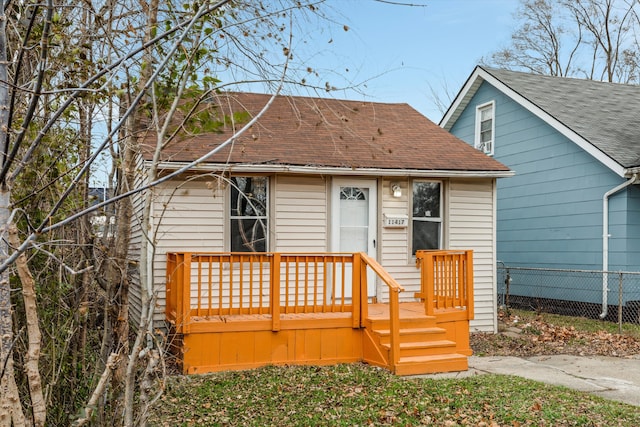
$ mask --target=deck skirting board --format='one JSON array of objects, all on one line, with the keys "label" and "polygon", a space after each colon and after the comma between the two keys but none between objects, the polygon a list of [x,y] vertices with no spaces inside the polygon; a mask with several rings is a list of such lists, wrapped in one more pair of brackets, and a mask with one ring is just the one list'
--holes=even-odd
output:
[{"label": "deck skirting board", "polygon": [[252,368],[274,364],[322,364],[351,363],[362,360],[362,330],[349,327],[342,328],[308,329],[286,329],[275,332],[270,330],[226,332],[206,332],[187,335],[183,337],[183,373],[200,373],[227,370]]},{"label": "deck skirting board", "polygon": [[431,316],[424,315],[422,304],[404,303],[400,305],[399,357],[394,365],[391,356],[389,310],[384,304],[371,304],[368,315],[361,326],[355,326],[351,313],[294,313],[281,315],[275,331],[271,315],[241,315],[200,317],[192,317],[190,323],[181,326],[188,332],[181,334],[172,334],[173,349],[185,375],[219,371],[252,369],[267,365],[325,365],[363,362],[388,369],[400,375],[412,375],[421,373],[455,371],[467,369],[466,357],[472,354],[469,344],[469,322],[463,309],[438,310]]}]

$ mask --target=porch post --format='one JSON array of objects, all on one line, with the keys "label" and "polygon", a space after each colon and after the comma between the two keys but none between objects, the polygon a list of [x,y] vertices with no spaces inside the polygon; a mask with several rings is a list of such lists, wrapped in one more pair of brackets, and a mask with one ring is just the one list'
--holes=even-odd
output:
[{"label": "porch post", "polygon": [[167,253],[166,272],[166,293],[165,316],[168,320],[172,318],[171,312],[176,310],[176,294],[177,290],[176,277],[178,273],[177,270],[177,259],[178,255],[174,253]]},{"label": "porch post", "polygon": [[271,296],[270,300],[271,304],[272,326],[272,331],[280,331],[280,269],[281,257],[280,253],[272,253],[270,271],[271,285]]},{"label": "porch post", "polygon": [[425,294],[425,313],[428,315],[434,315],[434,306],[435,302],[434,299],[435,295],[434,291],[435,281],[434,256],[433,252],[424,252],[424,257],[422,265],[422,272],[423,278],[422,278]]},{"label": "porch post", "polygon": [[176,324],[177,330],[182,333],[185,334],[190,332],[190,319],[191,315],[190,310],[190,298],[191,276],[191,266],[192,254],[190,252],[182,254],[182,259],[180,273],[178,276],[178,282]]},{"label": "porch post", "polygon": [[361,275],[361,257],[359,253],[352,253],[352,281],[351,285],[352,289],[352,324],[353,328],[360,328],[360,314],[362,306],[366,305],[366,298],[361,298],[361,287],[360,283]]},{"label": "porch post", "polygon": [[466,250],[466,273],[465,277],[466,281],[466,297],[467,301],[466,302],[467,308],[468,320],[474,319],[474,283],[473,260],[473,250]]},{"label": "porch post", "polygon": [[367,262],[363,262],[361,254],[359,254],[360,264],[359,268],[360,284],[361,316],[361,326],[364,327],[364,322],[368,317],[368,285]]},{"label": "porch post", "polygon": [[395,288],[391,288],[389,293],[390,301],[390,344],[391,344],[390,351],[391,370],[395,373],[400,357],[400,337],[399,300],[399,289]]}]

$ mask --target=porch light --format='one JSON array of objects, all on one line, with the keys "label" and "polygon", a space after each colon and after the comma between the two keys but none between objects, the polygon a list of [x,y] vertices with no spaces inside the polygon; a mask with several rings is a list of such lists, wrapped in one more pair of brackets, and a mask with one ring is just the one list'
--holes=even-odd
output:
[{"label": "porch light", "polygon": [[400,198],[402,195],[401,187],[399,183],[392,183],[391,186],[392,194],[394,198]]}]

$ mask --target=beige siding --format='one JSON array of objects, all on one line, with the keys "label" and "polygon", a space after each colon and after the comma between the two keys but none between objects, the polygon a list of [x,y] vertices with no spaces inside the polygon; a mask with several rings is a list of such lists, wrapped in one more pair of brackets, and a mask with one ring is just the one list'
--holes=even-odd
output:
[{"label": "beige siding", "polygon": [[[157,195],[153,208],[153,216],[157,229],[157,244],[154,266],[155,284],[159,299],[156,319],[163,319],[166,253],[173,251],[225,251],[225,191],[210,189],[204,181],[180,182],[173,181],[155,189]],[[452,180],[445,182],[444,248],[474,249],[475,295],[476,318],[472,323],[473,330],[496,331],[495,306],[495,215],[494,180]],[[282,252],[325,252],[329,250],[330,200],[326,178],[319,176],[306,177],[279,175],[270,180],[270,250]],[[378,221],[378,258],[383,266],[406,290],[401,296],[402,300],[411,300],[420,287],[419,272],[409,252],[411,220],[409,209],[411,193],[409,179],[383,179],[378,197],[379,210]],[[408,228],[390,228],[382,226],[384,214],[391,215],[403,214],[409,217]],[[391,181],[402,185],[402,197],[394,198],[390,189]],[[384,301],[388,300],[387,287],[379,282],[377,296]]]},{"label": "beige siding", "polygon": [[497,331],[496,304],[495,214],[496,210],[494,192],[495,182],[492,178],[483,180],[451,180],[449,187],[449,213],[448,217],[449,227],[448,243],[450,249],[474,249],[474,271],[475,319],[471,323],[472,330],[492,332]]},{"label": "beige siding", "polygon": [[[153,210],[154,223],[157,227],[157,242],[154,266],[154,281],[158,297],[158,307],[164,307],[165,296],[166,252],[199,251],[224,251],[229,249],[225,245],[225,190],[211,190],[205,181],[178,182],[172,181],[155,189],[157,195]],[[275,251],[313,251],[322,252],[327,251],[327,200],[325,179],[321,177],[295,177],[279,176],[270,181],[271,203],[269,222],[270,236],[270,250]],[[160,308],[155,318],[159,320],[164,317]]]},{"label": "beige siding", "polygon": [[[475,319],[471,324],[472,329],[491,332],[496,331],[495,256],[495,212],[494,179],[476,180],[451,179],[445,183],[444,203],[443,242],[443,249],[474,249],[475,303]],[[381,263],[387,270],[406,290],[400,297],[409,301],[420,288],[419,272],[415,265],[415,260],[409,255],[410,241],[411,216],[409,210],[411,193],[409,180],[385,180],[382,186],[380,223],[383,224],[383,214],[405,214],[409,216],[409,226],[405,228],[388,228],[381,226],[380,234],[382,243],[379,254]],[[392,198],[390,186],[391,182],[401,183],[402,191],[402,198]],[[387,287],[383,286],[379,288],[378,296],[386,301],[388,297]]]},{"label": "beige siding", "polygon": [[[143,245],[143,231],[141,223],[143,214],[144,204],[144,192],[135,193],[131,198],[132,208],[132,219],[128,258],[132,261],[131,265],[137,267],[132,269],[130,290],[129,295],[129,307],[130,315],[134,324],[138,324],[140,318],[141,306],[141,296],[139,268],[140,255]],[[136,174],[134,184],[135,188],[141,188],[146,182],[143,170],[142,159],[139,155],[136,160],[138,173]]]},{"label": "beige siding", "polygon": [[[406,179],[383,179],[380,198],[381,202],[381,213],[378,220],[381,225],[379,234],[381,243],[379,251],[380,263],[405,290],[400,296],[401,300],[410,301],[414,299],[414,293],[420,290],[419,270],[415,267],[415,262],[409,254],[410,240],[410,215],[409,208],[412,195],[410,188],[410,181]],[[384,227],[384,215],[408,215],[409,223],[406,228],[390,228]],[[386,285],[378,284],[378,298],[388,302],[388,289]],[[392,196],[391,183],[399,183],[402,190],[402,195],[399,199]]]},{"label": "beige siding", "polygon": [[327,186],[325,178],[318,176],[303,177],[297,176],[277,176],[273,189],[276,196],[272,198],[275,206],[270,210],[274,213],[272,221],[271,250],[285,252],[289,251],[296,252],[304,251],[317,252],[324,252],[328,250],[328,224]]},{"label": "beige siding", "polygon": [[178,181],[170,181],[156,188],[152,214],[156,232],[156,251],[154,259],[154,284],[158,297],[155,319],[159,321],[164,320],[166,265],[166,252],[201,251],[205,252],[225,250],[224,243],[224,190],[210,189],[205,181],[196,180],[188,182]]}]

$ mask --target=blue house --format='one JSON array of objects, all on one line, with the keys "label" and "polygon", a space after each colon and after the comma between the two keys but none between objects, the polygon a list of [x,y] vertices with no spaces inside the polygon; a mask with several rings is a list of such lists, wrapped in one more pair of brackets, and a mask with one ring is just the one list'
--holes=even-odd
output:
[{"label": "blue house", "polygon": [[[615,271],[640,271],[640,88],[636,86],[562,77],[537,75],[478,66],[471,74],[441,121],[440,126],[506,165],[516,173],[513,178],[497,181],[497,258],[508,266]],[[574,293],[576,300],[602,304],[605,313],[607,301],[607,275],[603,274],[602,289],[595,292],[579,291]],[[545,297],[556,298],[552,289]]]}]

